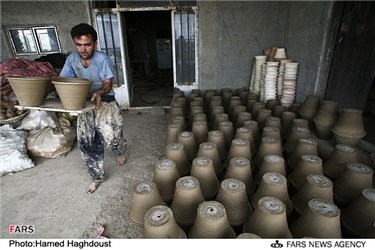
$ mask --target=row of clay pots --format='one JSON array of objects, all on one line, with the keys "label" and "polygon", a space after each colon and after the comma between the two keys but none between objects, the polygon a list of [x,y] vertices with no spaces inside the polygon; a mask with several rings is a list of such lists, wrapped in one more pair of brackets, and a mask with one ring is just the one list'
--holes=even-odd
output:
[{"label": "row of clay pots", "polygon": [[[244,151],[245,155],[236,156],[235,154],[228,156],[230,150],[226,150],[222,148],[222,153],[216,154],[218,147],[215,142],[207,144],[205,140],[211,132],[221,135],[221,145],[227,144],[234,135],[228,136],[227,142],[223,143],[222,137],[224,133],[220,130],[215,131],[209,131],[208,126],[200,136],[194,138],[201,138],[197,151],[202,147],[209,151],[214,151],[215,154],[211,155],[183,154],[174,158],[166,155],[166,159],[161,161],[155,166],[154,181],[164,195],[162,200],[164,205],[169,203],[174,216],[181,227],[186,228],[186,221],[181,223],[181,218],[187,215],[188,209],[184,208],[175,209],[178,200],[182,200],[186,201],[190,199],[175,199],[176,193],[178,193],[179,179],[186,179],[185,183],[194,183],[194,178],[198,184],[203,183],[199,185],[203,199],[197,199],[196,202],[187,202],[194,205],[197,211],[198,206],[208,200],[216,199],[216,202],[226,207],[235,204],[232,202],[226,203],[224,198],[228,197],[238,189],[242,190],[242,198],[244,188],[246,191],[248,202],[254,209],[253,214],[245,221],[241,238],[247,234],[265,238],[270,237],[299,237],[296,232],[305,232],[305,236],[320,238],[328,237],[341,237],[341,232],[336,229],[340,227],[340,217],[337,213],[338,207],[333,203],[334,199],[332,181],[322,174],[326,172],[322,165],[322,161],[317,155],[316,142],[309,137],[308,121],[304,119],[297,121],[296,116],[286,113],[289,119],[285,119],[292,129],[287,129],[282,127],[281,132],[277,119],[267,119],[272,117],[267,116],[264,127],[261,131],[257,125],[257,130],[253,128],[257,121],[251,120],[242,122],[253,126],[249,129],[253,132],[257,131],[258,137],[253,133],[254,144],[256,149],[254,151],[247,145]],[[195,233],[191,233],[195,220],[199,218],[196,212],[190,216],[190,229],[188,237],[208,238],[215,237],[234,237],[229,232],[233,231],[224,226],[221,227],[225,230],[216,234],[208,227],[203,226],[210,216],[205,215],[203,219],[197,224]],[[267,214],[271,211],[263,208],[268,206],[283,208],[281,214],[286,214],[276,217],[270,218],[270,226],[272,221],[283,221],[277,229],[266,229],[268,224],[266,218],[258,219],[253,215],[258,213],[263,214]],[[169,143],[179,151],[183,153],[186,144],[181,137],[195,137],[190,134],[180,130],[176,135],[176,142]],[[237,217],[237,224],[228,219],[230,226],[235,228],[239,226],[238,218],[243,217],[246,213],[239,211],[234,207],[230,207],[225,213],[227,218]],[[325,235],[321,235],[317,232],[312,232],[306,233],[309,227],[311,231],[324,225],[315,225],[311,229],[309,225],[314,222],[319,223],[329,220],[331,228],[330,233],[320,229],[316,231],[322,231]],[[290,230],[285,230],[285,225],[288,226],[287,221],[287,217],[291,215],[291,210],[297,211],[299,214],[298,220],[307,217],[310,219],[297,223],[297,219],[291,226]],[[277,142],[277,146],[273,156],[263,152],[261,148],[262,144],[270,143]],[[172,165],[176,172],[167,178],[165,176],[160,179],[161,174],[159,173],[171,168]],[[255,221],[255,225],[259,225],[258,220],[263,222],[264,228],[258,227],[257,231],[250,231],[246,229]],[[286,168],[283,153],[288,155],[288,165],[293,166],[287,180]],[[185,170],[180,173],[175,165],[180,165],[181,158],[191,163],[185,163]],[[288,180],[293,188],[295,188],[293,197],[289,198],[288,189],[286,184]],[[210,204],[208,210],[215,215],[214,211],[218,211],[219,205]],[[286,140],[285,148],[289,148],[288,152],[283,151],[283,147],[280,139],[283,135]],[[267,120],[271,120],[269,124],[276,124],[270,128],[277,128],[277,130],[271,129],[267,129],[269,125],[265,125]],[[318,209],[322,210],[322,206],[324,211],[320,211],[321,218],[313,218],[310,216],[318,214]],[[225,176],[220,184],[218,175],[225,173]],[[206,105],[202,110],[210,111],[210,107]],[[202,103],[209,103],[204,98],[200,98]],[[306,179],[306,183],[298,182],[299,179]],[[284,234],[279,234],[274,230],[280,230]],[[172,191],[166,192],[168,185]],[[298,163],[298,157],[301,157],[301,163]],[[211,91],[211,98],[216,97]],[[235,144],[233,139],[229,145]],[[279,131],[279,135],[276,133],[272,135],[275,131]],[[332,153],[332,163],[335,154]],[[305,192],[305,194],[296,191],[299,190]],[[285,112],[296,113],[289,111],[283,111],[282,114]],[[295,129],[291,124],[297,125]],[[251,111],[249,116],[254,116]],[[232,106],[231,111],[236,110]],[[241,131],[245,134],[249,131]],[[238,146],[243,144],[241,140]],[[265,197],[271,198],[267,199],[261,200]],[[253,179],[252,173],[256,174]],[[354,169],[359,169],[362,167],[356,167]],[[190,176],[181,177],[179,176],[190,175]],[[171,145],[167,144],[166,149]],[[319,201],[312,201],[319,198]],[[306,211],[307,215],[302,216]],[[226,222],[219,225],[226,225]],[[291,235],[287,232],[294,232]],[[184,110],[189,110],[188,106]],[[187,113],[182,113],[183,117]],[[206,115],[206,119],[211,116]],[[259,140],[254,140],[256,136]],[[349,205],[355,201],[350,201]],[[195,216],[194,222],[191,220]],[[231,105],[229,100],[228,107]],[[357,178],[350,177],[352,180]],[[204,120],[206,124],[206,126],[208,121]],[[253,164],[253,155],[255,164]],[[340,174],[346,171],[342,170]],[[135,211],[140,209],[131,209]],[[149,235],[144,237],[153,237]],[[227,155],[223,156],[226,151]],[[217,164],[213,164],[216,160]],[[316,169],[316,172],[311,170]],[[293,182],[294,179],[298,180]]]}]

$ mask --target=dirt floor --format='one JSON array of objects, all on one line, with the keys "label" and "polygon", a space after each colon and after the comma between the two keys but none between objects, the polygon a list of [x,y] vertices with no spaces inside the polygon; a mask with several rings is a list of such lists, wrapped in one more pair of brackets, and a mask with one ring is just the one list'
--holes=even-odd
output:
[{"label": "dirt floor", "polygon": [[[89,195],[83,191],[90,182],[89,176],[84,166],[77,145],[65,157],[54,159],[33,159],[36,167],[0,177],[1,187],[1,227],[0,238],[31,238],[46,239],[71,238],[75,239],[95,238],[97,229],[102,223],[106,227],[104,235],[110,238],[143,238],[141,229],[132,223],[128,215],[131,203],[132,187],[138,182],[145,180],[151,180],[153,172],[153,166],[164,153],[163,142],[167,123],[165,109],[161,106],[150,109],[144,109],[129,111],[124,111],[124,135],[129,145],[128,160],[126,164],[120,167],[116,165],[116,157],[110,153],[106,154],[105,161],[107,180],[103,182],[95,193]],[[21,225],[33,225],[35,229],[34,234],[9,234],[8,230],[10,224]]]}]

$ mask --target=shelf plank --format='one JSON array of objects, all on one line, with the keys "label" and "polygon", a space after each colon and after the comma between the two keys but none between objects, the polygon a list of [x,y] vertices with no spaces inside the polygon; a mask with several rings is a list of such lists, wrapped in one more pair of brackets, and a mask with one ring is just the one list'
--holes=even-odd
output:
[{"label": "shelf plank", "polygon": [[41,105],[37,107],[33,107],[17,105],[15,107],[18,109],[23,110],[27,109],[32,110],[42,110],[46,111],[63,112],[68,113],[72,115],[78,116],[79,114],[87,112],[95,108],[95,104],[93,102],[87,101],[86,101],[84,109],[76,110],[72,110],[64,109],[60,100],[55,98],[51,98],[53,99],[46,99],[44,103]]}]

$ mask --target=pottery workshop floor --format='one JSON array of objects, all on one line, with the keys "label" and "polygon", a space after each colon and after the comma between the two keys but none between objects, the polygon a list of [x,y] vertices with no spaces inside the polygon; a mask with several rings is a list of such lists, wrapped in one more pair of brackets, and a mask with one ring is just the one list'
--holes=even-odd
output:
[{"label": "pottery workshop floor", "polygon": [[[132,188],[138,182],[152,179],[154,164],[166,153],[163,144],[167,126],[167,114],[162,106],[135,110],[124,111],[124,135],[129,144],[129,156],[126,164],[120,167],[116,165],[116,158],[108,152],[105,159],[107,178],[94,194],[86,194],[84,190],[90,181],[89,176],[84,166],[77,145],[64,157],[56,159],[35,159],[36,166],[30,169],[0,177],[1,187],[1,227],[0,238],[35,238],[39,239],[86,238],[95,238],[97,228],[104,224],[106,228],[103,235],[109,238],[125,239],[130,238],[142,238],[142,229],[134,224],[129,217],[131,202]],[[21,225],[33,225],[35,229],[34,234],[9,235],[8,229],[10,224]],[[332,142],[318,140],[323,160],[333,149]],[[361,161],[372,166],[371,158],[365,154],[361,154]]]},{"label": "pottery workshop floor", "polygon": [[[36,238],[41,239],[64,238],[95,238],[97,229],[103,223],[106,227],[104,235],[110,238],[142,238],[141,230],[132,223],[128,215],[131,203],[132,188],[135,183],[152,178],[153,166],[164,153],[163,143],[167,121],[165,112],[163,107],[155,107],[141,111],[124,111],[124,135],[129,145],[129,156],[126,164],[120,167],[116,165],[116,157],[109,153],[105,157],[107,180],[103,182],[96,192],[92,194],[87,194],[83,191],[90,182],[89,176],[83,164],[77,145],[65,157],[56,159],[35,159],[35,167],[9,175],[0,177],[1,187],[1,227],[0,238]],[[35,229],[34,235],[10,235],[8,229],[10,224],[21,225],[33,225]]]}]

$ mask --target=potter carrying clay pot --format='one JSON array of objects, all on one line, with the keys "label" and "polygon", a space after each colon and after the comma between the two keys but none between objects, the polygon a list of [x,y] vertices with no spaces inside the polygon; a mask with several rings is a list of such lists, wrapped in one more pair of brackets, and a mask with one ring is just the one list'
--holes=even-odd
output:
[{"label": "potter carrying clay pot", "polygon": [[64,108],[70,110],[77,110],[85,108],[85,103],[89,93],[90,87],[92,82],[84,79],[76,78],[57,78],[51,81],[54,85]]},{"label": "potter carrying clay pot", "polygon": [[322,101],[320,108],[313,118],[315,129],[316,134],[318,138],[322,139],[329,140],[332,136],[333,135],[331,130],[337,119],[338,115],[338,109],[337,105],[338,105],[336,101]]},{"label": "potter carrying clay pot", "polygon": [[164,160],[160,160],[155,164],[154,169],[154,171],[153,182],[157,185],[159,192],[162,197],[164,201],[168,203],[172,201],[175,190],[175,184],[177,180],[180,176],[175,163],[174,161],[167,159],[162,159]]},{"label": "potter carrying clay pot", "polygon": [[362,191],[364,189],[373,187],[372,178],[373,180],[373,169],[368,166],[364,164],[358,163],[348,163],[346,168],[338,177],[334,182],[333,188],[335,205],[336,204],[341,208],[348,206],[351,202],[355,200]]},{"label": "potter carrying clay pot", "polygon": [[375,218],[375,189],[369,188],[367,189],[363,189],[358,197],[346,207],[342,209],[341,214],[341,221],[343,226],[348,233],[350,237],[357,238],[363,238],[367,230],[373,225],[373,221]]},{"label": "potter carrying clay pot", "polygon": [[262,179],[264,174],[268,172],[275,172],[280,174],[286,177],[286,170],[285,161],[283,157],[276,155],[265,155],[262,162],[257,174],[255,178],[256,183],[259,185]]},{"label": "potter carrying clay pot", "polygon": [[241,157],[233,157],[235,158],[231,158],[227,171],[223,179],[227,179],[232,178],[237,179],[241,181],[245,184],[246,188],[246,192],[249,197],[256,189],[256,184],[253,178],[252,173],[251,163],[248,159]]},{"label": "potter carrying clay pot", "polygon": [[340,222],[340,211],[337,206],[333,203],[322,199],[317,198],[309,200],[307,208],[303,212],[301,216],[292,224],[291,229],[294,238],[312,237],[313,238],[341,238],[342,236]]},{"label": "potter carrying clay pot", "polygon": [[306,178],[307,180],[296,194],[292,196],[292,200],[294,208],[301,215],[308,205],[308,203],[311,199],[318,198],[328,201],[332,203],[334,202],[333,197],[333,185],[332,181],[328,178],[322,175],[314,174],[309,174]]},{"label": "potter carrying clay pot", "polygon": [[5,78],[7,78],[16,96],[18,101],[21,106],[25,106],[36,107],[42,105],[47,95],[48,90],[51,86],[51,80],[46,77],[9,77],[11,76]]},{"label": "potter carrying clay pot", "polygon": [[154,239],[167,238],[185,239],[186,235],[184,231],[179,226],[174,219],[172,210],[166,206],[159,205],[151,208],[145,213],[143,233],[144,238]]},{"label": "potter carrying clay pot", "polygon": [[287,216],[290,215],[293,209],[293,205],[290,199],[288,192],[287,181],[286,177],[278,173],[274,172],[268,172],[263,175],[258,188],[251,198],[251,203],[254,208],[257,204],[257,203],[261,197],[268,196],[276,198],[282,201],[286,208],[286,212]]},{"label": "potter carrying clay pot", "polygon": [[154,206],[159,205],[166,205],[161,196],[157,187],[155,183],[151,181],[143,181],[133,186],[133,191],[131,201],[130,218],[134,223],[138,225],[143,226],[144,222],[144,217],[147,211]]},{"label": "potter carrying clay pot", "polygon": [[238,227],[243,225],[248,219],[252,212],[252,207],[251,207],[246,193],[246,189],[245,184],[241,181],[237,179],[229,178],[231,179],[226,179],[222,181],[221,186],[219,190],[217,195],[216,200],[224,206],[226,210],[229,222],[232,227]]},{"label": "potter carrying clay pot", "polygon": [[348,109],[343,109],[343,110],[333,127],[332,130],[335,140],[337,144],[344,144],[348,145],[353,146],[357,145],[360,139],[361,139],[366,135],[366,131],[364,129],[363,119],[362,115],[362,111],[357,109]]},{"label": "potter carrying clay pot", "polygon": [[216,175],[212,159],[208,157],[198,157],[193,160],[193,161],[190,175],[196,177],[199,181],[202,192],[205,199],[206,200],[211,200],[215,198],[217,194],[220,187],[220,183]]},{"label": "potter carrying clay pot", "polygon": [[205,201],[202,193],[198,179],[192,176],[186,176],[179,178],[176,182],[176,186],[174,195],[173,200],[170,206],[173,212],[175,220],[179,223],[178,224],[185,228],[188,228],[192,226],[195,220],[197,212],[197,209],[200,204]]},{"label": "potter carrying clay pot", "polygon": [[323,170],[325,175],[334,180],[335,179],[344,171],[348,163],[351,163],[358,162],[358,154],[356,148],[348,145],[338,144],[335,147],[334,151],[329,155],[326,161],[323,165]]},{"label": "potter carrying clay pot", "polygon": [[253,213],[245,224],[243,230],[244,233],[252,233],[257,235],[262,238],[292,238],[292,235],[289,229],[287,221],[286,210],[285,206],[282,201],[278,199],[273,197],[266,196],[259,199]]},{"label": "potter carrying clay pot", "polygon": [[197,211],[197,216],[189,234],[189,238],[235,238],[236,235],[233,229],[230,225],[228,219],[225,207],[220,203],[216,201],[207,201],[200,204]]}]

